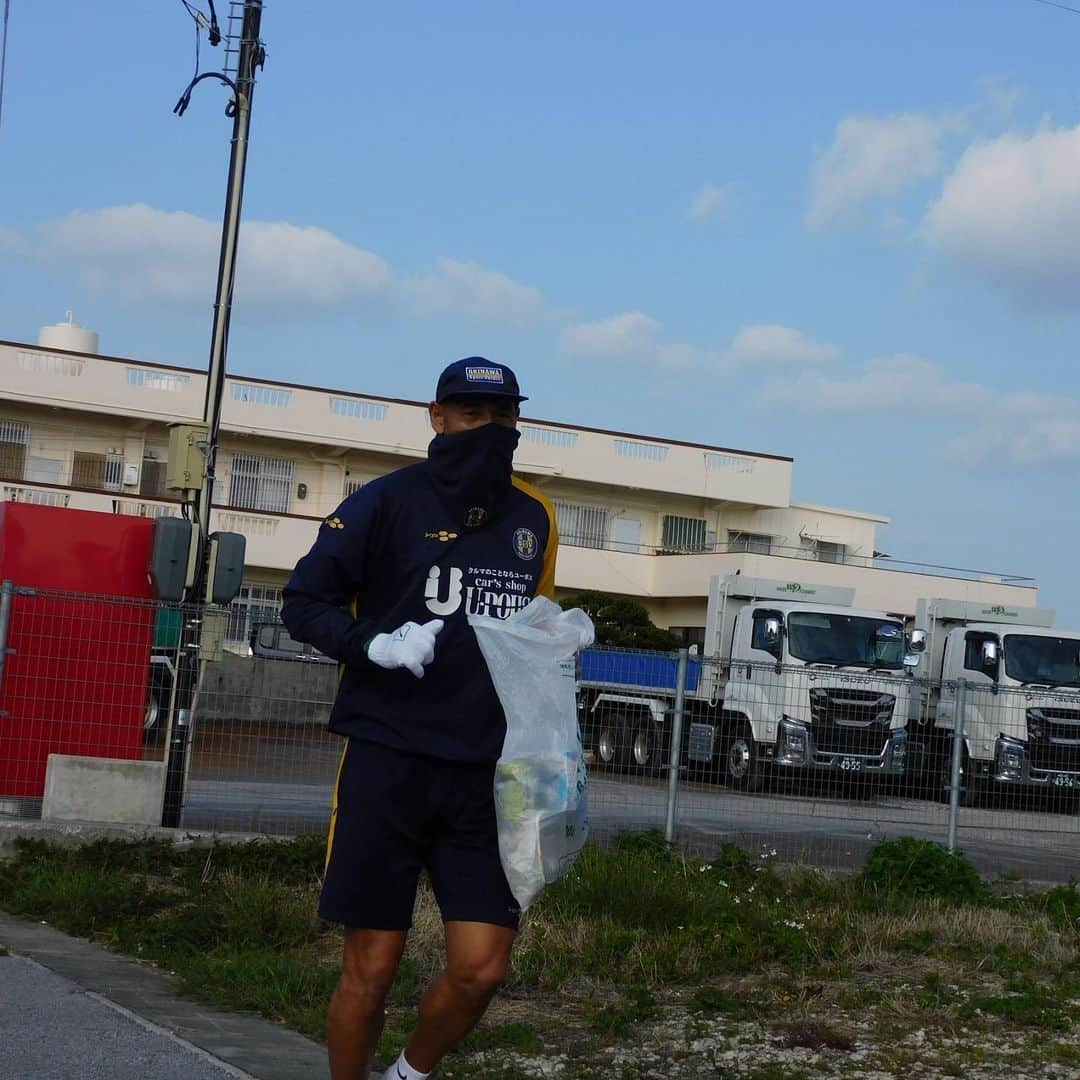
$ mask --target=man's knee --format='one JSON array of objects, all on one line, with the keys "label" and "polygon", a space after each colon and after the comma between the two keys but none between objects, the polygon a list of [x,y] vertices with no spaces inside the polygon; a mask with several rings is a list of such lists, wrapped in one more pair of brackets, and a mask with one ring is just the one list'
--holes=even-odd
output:
[{"label": "man's knee", "polygon": [[507,970],[507,957],[500,953],[492,956],[482,957],[456,958],[448,965],[447,976],[456,989],[467,996],[476,999],[486,999],[493,995],[505,981]]},{"label": "man's knee", "polygon": [[374,946],[366,942],[360,947],[347,941],[345,951],[342,971],[338,986],[339,991],[355,1001],[359,1006],[371,1011],[381,1008],[392,986],[401,956],[401,946],[396,942],[387,942]]}]

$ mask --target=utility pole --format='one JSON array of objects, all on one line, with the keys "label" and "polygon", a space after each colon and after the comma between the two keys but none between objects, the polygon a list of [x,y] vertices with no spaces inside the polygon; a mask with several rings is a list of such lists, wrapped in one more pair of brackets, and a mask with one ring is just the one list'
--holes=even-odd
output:
[{"label": "utility pole", "polygon": [[186,504],[195,526],[193,583],[187,588],[184,625],[176,676],[175,707],[169,742],[162,815],[162,826],[178,827],[183,804],[189,740],[202,672],[200,650],[203,640],[208,577],[209,527],[212,510],[239,229],[256,69],[262,67],[265,53],[259,38],[263,0],[243,0],[242,24],[236,62],[233,100],[226,112],[234,120],[213,319],[212,336],[203,418],[206,427],[205,466],[200,488]]}]

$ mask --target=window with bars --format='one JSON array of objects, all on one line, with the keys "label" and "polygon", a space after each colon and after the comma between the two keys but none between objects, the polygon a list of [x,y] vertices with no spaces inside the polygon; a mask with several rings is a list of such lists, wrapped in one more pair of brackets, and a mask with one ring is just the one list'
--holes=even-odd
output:
[{"label": "window with bars", "polygon": [[248,643],[253,623],[279,621],[282,602],[281,588],[275,586],[253,583],[246,583],[241,586],[237,599],[230,605],[226,630],[226,640],[232,643]]},{"label": "window with bars", "polygon": [[364,486],[365,479],[346,475],[344,480],[343,497],[349,497]]},{"label": "window with bars", "polygon": [[234,382],[229,385],[232,399],[245,403],[276,407],[287,407],[291,399],[291,390],[282,389],[259,385]]},{"label": "window with bars", "polygon": [[108,453],[103,454],[80,451],[74,451],[72,465],[72,486],[94,490],[115,491],[121,490],[123,483],[124,461],[122,454]]},{"label": "window with bars", "polygon": [[609,532],[610,511],[601,507],[558,502],[554,504],[560,541],[570,546],[597,548],[604,548],[607,543]]},{"label": "window with bars", "polygon": [[667,458],[668,448],[660,445],[643,443],[619,439],[614,440],[616,455],[655,462],[663,462]]},{"label": "window with bars", "polygon": [[129,367],[126,371],[126,380],[128,385],[143,387],[149,389],[173,392],[180,392],[190,381],[189,375],[181,373],[173,373]]},{"label": "window with bars", "polygon": [[156,456],[143,458],[140,478],[140,494],[147,496],[162,496],[168,494],[165,485],[165,479],[167,468],[167,462]]},{"label": "window with bars", "polygon": [[338,415],[373,421],[383,421],[388,413],[388,406],[382,403],[332,396],[330,400],[330,407],[332,412]]},{"label": "window with bars", "polygon": [[705,452],[705,459],[706,469],[713,470],[729,469],[739,473],[752,473],[754,469],[754,459],[716,452]]},{"label": "window with bars", "polygon": [[229,505],[234,508],[247,509],[275,513],[289,513],[293,486],[294,462],[290,459],[283,459],[247,454],[233,454],[230,472]]},{"label": "window with bars", "polygon": [[706,547],[706,532],[707,524],[705,519],[666,514],[662,521],[662,535],[661,546],[664,551],[685,552],[697,552],[704,551]]},{"label": "window with bars", "polygon": [[766,534],[759,534],[738,530],[728,530],[728,552],[742,552],[767,555],[771,553],[772,543],[772,537]]},{"label": "window with bars", "polygon": [[23,422],[8,420],[0,420],[0,480],[22,481],[24,477],[29,439],[29,426]]},{"label": "window with bars", "polygon": [[550,446],[565,448],[572,448],[576,446],[579,437],[575,432],[558,429],[543,428],[531,425],[521,424],[518,429],[523,440]]}]

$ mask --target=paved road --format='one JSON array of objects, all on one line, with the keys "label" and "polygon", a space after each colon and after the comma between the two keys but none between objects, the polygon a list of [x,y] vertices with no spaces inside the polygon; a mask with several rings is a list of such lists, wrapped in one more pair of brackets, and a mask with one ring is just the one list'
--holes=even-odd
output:
[{"label": "paved road", "polygon": [[[945,842],[948,808],[940,803],[894,796],[845,798],[828,789],[747,794],[708,784],[686,782],[679,792],[678,830],[686,845],[706,857],[727,840],[758,851],[777,852],[776,858],[830,867],[858,866],[871,846],[880,840],[913,836]],[[188,827],[273,832],[320,832],[326,828],[339,743],[321,733],[294,732],[290,741],[263,745],[254,734],[208,739],[193,763],[184,819]],[[1064,881],[1080,875],[1080,817],[1040,809],[1031,812],[1008,806],[995,809],[961,809],[958,844],[985,874],[1013,871],[1027,878]],[[595,831],[665,825],[667,787],[662,780],[627,778],[594,770],[590,780],[590,808]]]}]

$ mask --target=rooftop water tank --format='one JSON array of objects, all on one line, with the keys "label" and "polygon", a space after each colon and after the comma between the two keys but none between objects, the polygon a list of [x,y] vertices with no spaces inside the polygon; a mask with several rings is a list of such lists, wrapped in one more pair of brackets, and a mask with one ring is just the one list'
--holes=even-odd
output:
[{"label": "rooftop water tank", "polygon": [[97,354],[99,346],[99,334],[73,322],[73,312],[69,310],[66,314],[66,321],[50,326],[43,327],[39,332],[37,345],[45,348],[92,354]]}]

